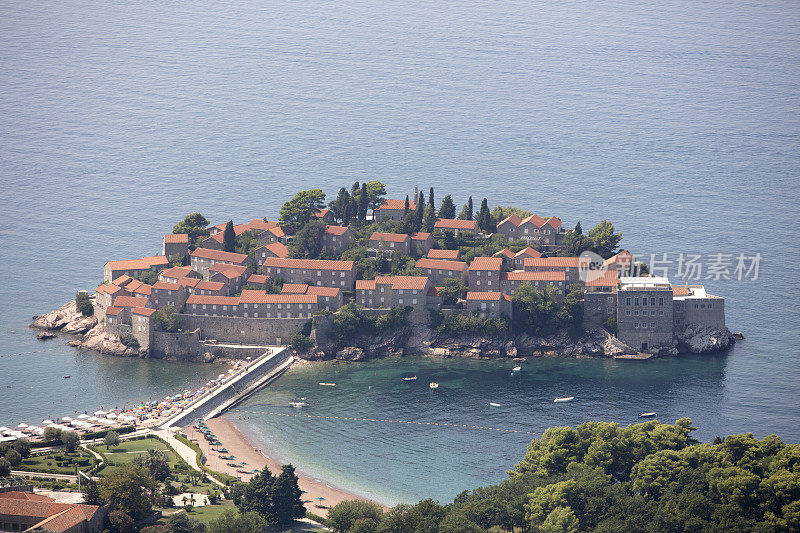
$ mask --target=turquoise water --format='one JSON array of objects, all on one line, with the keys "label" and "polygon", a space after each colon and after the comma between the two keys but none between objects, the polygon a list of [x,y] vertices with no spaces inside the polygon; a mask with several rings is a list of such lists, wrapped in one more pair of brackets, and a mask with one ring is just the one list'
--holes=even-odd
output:
[{"label": "turquoise water", "polygon": [[[795,302],[800,300],[797,214],[800,203],[800,9],[783,0],[635,2],[402,2],[150,2],[0,1],[0,356],[0,424],[42,420],[57,408],[67,412],[157,395],[208,368],[80,354],[59,340],[41,343],[25,328],[31,316],[59,306],[79,289],[97,286],[104,261],[157,253],[163,233],[188,212],[200,210],[214,222],[276,216],[281,204],[298,189],[320,187],[333,196],[341,185],[379,177],[395,198],[434,185],[439,202],[449,192],[460,206],[469,195],[561,216],[570,227],[579,219],[585,229],[608,217],[624,235],[623,245],[637,253],[763,254],[758,281],[704,280],[711,292],[727,297],[728,324],[748,337],[724,357],[652,363],[629,379],[616,379],[614,401],[584,401],[532,421],[510,408],[505,422],[561,423],[560,414],[620,420],[641,410],[667,410],[673,417],[692,412],[704,436],[751,430],[760,436],[775,432],[790,442],[800,442],[800,330]],[[353,482],[370,490],[398,486],[389,500],[416,496],[448,477],[441,497],[476,484],[475,470],[491,481],[521,455],[522,439],[473,431],[460,469],[413,477],[420,485],[407,487],[400,468],[379,483],[359,474]],[[314,439],[299,439],[302,428],[286,422],[275,431],[292,446],[301,467],[315,460],[318,441],[346,457],[368,450],[387,461],[396,455],[425,465],[438,446],[404,448],[397,431],[381,432],[371,425],[315,426]],[[552,395],[606,379],[605,361],[569,361],[552,371]],[[438,398],[438,410],[469,422],[508,387],[498,374],[494,387],[472,404],[462,404],[448,387]],[[338,466],[334,475],[348,475],[349,467]]]}]

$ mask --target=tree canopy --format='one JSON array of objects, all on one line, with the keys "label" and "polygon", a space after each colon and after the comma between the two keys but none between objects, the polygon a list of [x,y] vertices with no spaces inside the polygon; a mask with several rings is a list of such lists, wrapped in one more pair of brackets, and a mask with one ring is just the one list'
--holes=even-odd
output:
[{"label": "tree canopy", "polygon": [[456,215],[456,208],[451,196],[452,195],[446,195],[442,201],[438,214],[439,218],[448,219],[454,219]]},{"label": "tree canopy", "polygon": [[268,525],[283,528],[290,526],[294,519],[305,517],[305,511],[302,500],[302,493],[299,488],[294,469],[291,465],[284,465],[281,472],[276,478],[266,466],[247,483],[237,483],[232,489],[232,498],[235,504],[244,515],[250,512],[255,513],[264,519]]},{"label": "tree canopy", "polygon": [[179,331],[180,325],[180,318],[174,307],[170,305],[166,305],[154,313],[152,317],[153,322],[157,330],[161,331],[174,333]]},{"label": "tree canopy", "polygon": [[324,207],[325,193],[319,189],[311,189],[298,192],[292,199],[283,204],[280,210],[279,217],[280,224],[291,227],[295,231],[299,231],[307,223],[311,220],[314,215]]},{"label": "tree canopy", "polygon": [[622,233],[615,233],[613,224],[607,220],[603,220],[593,228],[588,234],[588,238],[592,243],[592,250],[599,255],[606,259],[612,256],[616,253],[619,243],[622,238]]},{"label": "tree canopy", "polygon": [[97,482],[101,498],[111,510],[119,510],[134,518],[140,518],[149,514],[158,494],[158,485],[156,481],[145,468],[131,463],[124,463]]},{"label": "tree canopy", "polygon": [[327,224],[321,219],[312,220],[305,224],[301,230],[297,232],[290,246],[290,257],[295,258],[304,258],[315,259],[319,257],[322,251],[323,237]]},{"label": "tree canopy", "polygon": [[200,239],[209,235],[208,227],[210,223],[204,216],[197,212],[188,215],[180,222],[175,225],[173,229],[173,233],[178,234],[188,234],[189,238],[189,248],[192,250],[197,247]]},{"label": "tree canopy", "polygon": [[223,251],[228,252],[234,253],[236,250],[236,236],[234,228],[232,221],[228,221],[223,232],[223,240],[222,247]]}]

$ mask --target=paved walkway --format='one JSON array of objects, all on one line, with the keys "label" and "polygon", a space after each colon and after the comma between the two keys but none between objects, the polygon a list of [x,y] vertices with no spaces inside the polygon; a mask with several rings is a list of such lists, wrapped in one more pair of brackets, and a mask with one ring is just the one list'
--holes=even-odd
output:
[{"label": "paved walkway", "polygon": [[213,476],[204,471],[197,463],[197,452],[176,438],[172,432],[168,430],[158,430],[153,433],[168,443],[189,466],[198,471],[205,473],[212,482],[223,487],[225,485]]}]

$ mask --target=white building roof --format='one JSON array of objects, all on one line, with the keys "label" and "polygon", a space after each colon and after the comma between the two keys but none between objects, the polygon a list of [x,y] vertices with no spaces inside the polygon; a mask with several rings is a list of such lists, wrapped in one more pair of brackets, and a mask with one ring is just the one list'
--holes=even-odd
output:
[{"label": "white building roof", "polygon": [[622,290],[636,290],[659,289],[671,289],[671,285],[669,279],[665,277],[653,276],[643,276],[641,277],[621,277],[620,280]]}]

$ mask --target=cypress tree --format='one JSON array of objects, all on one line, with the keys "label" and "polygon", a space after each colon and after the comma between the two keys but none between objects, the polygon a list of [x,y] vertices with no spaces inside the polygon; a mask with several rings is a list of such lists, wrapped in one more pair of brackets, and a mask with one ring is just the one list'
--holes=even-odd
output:
[{"label": "cypress tree", "polygon": [[574,229],[574,234],[577,235],[582,235],[582,230],[581,226],[580,221],[578,221]]},{"label": "cypress tree", "polygon": [[491,223],[491,215],[488,208],[488,203],[486,197],[482,201],[478,216],[478,225],[481,230],[485,232],[489,232]]},{"label": "cypress tree", "polygon": [[473,200],[471,196],[468,199],[468,220],[473,220],[474,217]]},{"label": "cypress tree", "polygon": [[424,214],[425,202],[424,193],[420,192],[417,200],[416,205],[414,225],[414,231],[420,231],[422,225]]},{"label": "cypress tree", "polygon": [[432,206],[433,206],[435,212],[434,190],[433,186],[432,188],[431,186],[429,190],[429,194],[428,203]]},{"label": "cypress tree", "polygon": [[406,214],[408,214],[410,207],[409,197],[407,194],[405,198],[404,208],[404,212],[403,216],[405,217]]},{"label": "cypress tree", "polygon": [[368,205],[369,201],[366,187],[366,183],[362,184],[359,196],[359,220],[366,220],[366,216],[368,211]]},{"label": "cypress tree", "polygon": [[272,488],[272,496],[274,504],[274,511],[275,523],[278,527],[283,528],[290,526],[295,519],[303,518],[306,514],[302,499],[302,493],[298,484],[298,478],[292,465],[283,465],[281,473],[275,479]]},{"label": "cypress tree", "polygon": [[232,221],[229,221],[226,225],[224,230],[223,237],[223,250],[227,252],[236,252],[236,237]]},{"label": "cypress tree", "polygon": [[452,199],[451,195],[446,195],[443,200],[441,206],[439,210],[439,218],[448,219],[454,219],[456,215],[455,206]]},{"label": "cypress tree", "polygon": [[432,233],[436,222],[436,217],[433,205],[429,202],[424,213],[423,219],[422,226],[425,232]]}]

